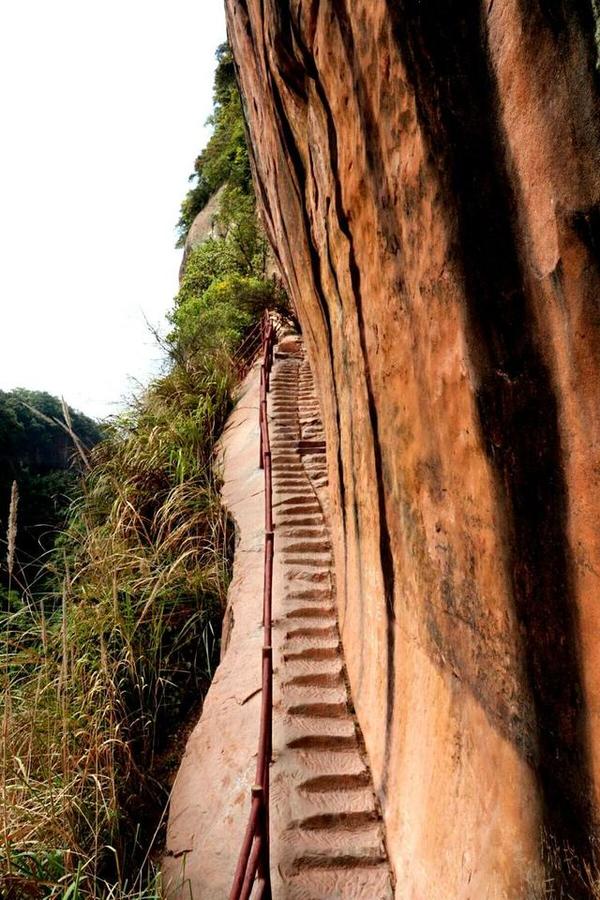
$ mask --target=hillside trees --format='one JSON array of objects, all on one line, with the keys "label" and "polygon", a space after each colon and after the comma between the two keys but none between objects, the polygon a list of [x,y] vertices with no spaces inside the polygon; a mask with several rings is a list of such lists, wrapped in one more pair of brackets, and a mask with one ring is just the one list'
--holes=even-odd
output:
[{"label": "hillside trees", "polygon": [[[57,532],[63,527],[68,506],[79,493],[78,483],[81,472],[81,461],[68,430],[58,423],[64,423],[65,411],[59,399],[45,392],[17,389],[8,392],[0,391],[0,535],[6,536],[12,481],[17,483],[19,495],[17,526],[17,565],[25,584],[36,580],[42,568],[43,557],[54,547]],[[93,447],[102,437],[101,427],[90,418],[67,407],[66,412],[70,425],[84,449]],[[6,569],[1,567],[1,583],[5,589],[7,584]]]}]

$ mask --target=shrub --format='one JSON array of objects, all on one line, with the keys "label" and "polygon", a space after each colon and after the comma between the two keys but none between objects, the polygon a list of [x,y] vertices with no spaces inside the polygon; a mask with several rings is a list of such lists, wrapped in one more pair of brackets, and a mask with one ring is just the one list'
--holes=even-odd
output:
[{"label": "shrub", "polygon": [[271,281],[251,276],[244,276],[234,273],[214,280],[201,295],[193,295],[179,304],[170,319],[175,327],[169,338],[176,353],[207,353],[223,350],[231,354],[263,310],[277,304],[278,287]]}]

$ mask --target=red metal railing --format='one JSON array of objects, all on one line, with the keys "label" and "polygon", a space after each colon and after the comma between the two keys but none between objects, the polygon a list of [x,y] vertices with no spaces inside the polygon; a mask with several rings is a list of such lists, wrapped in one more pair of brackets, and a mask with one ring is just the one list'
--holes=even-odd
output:
[{"label": "red metal railing", "polygon": [[262,698],[255,784],[251,787],[251,805],[249,818],[240,853],[229,898],[233,900],[248,900],[256,884],[256,890],[252,898],[271,900],[269,836],[269,770],[272,752],[272,679],[273,671],[272,648],[272,588],[274,541],[272,502],[272,470],[267,408],[267,400],[273,356],[274,330],[270,317],[266,314],[262,324],[262,360],[260,370],[260,399],[259,406],[260,452],[259,466],[264,469],[265,493],[265,531],[263,609]]},{"label": "red metal railing", "polygon": [[237,349],[233,362],[238,379],[241,380],[245,377],[254,362],[259,351],[263,351],[263,347],[265,320],[261,319],[250,331],[246,336],[241,344]]}]

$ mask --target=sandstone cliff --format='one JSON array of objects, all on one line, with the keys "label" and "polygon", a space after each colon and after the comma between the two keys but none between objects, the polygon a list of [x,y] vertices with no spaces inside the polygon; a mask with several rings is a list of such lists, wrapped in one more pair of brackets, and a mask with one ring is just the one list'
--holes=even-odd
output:
[{"label": "sandstone cliff", "polygon": [[600,804],[600,379],[600,136],[595,0],[427,0],[227,0],[228,22],[252,139],[256,185],[268,232],[302,324],[319,389],[327,437],[340,624],[352,690],[384,814],[399,897],[525,897],[541,878],[542,841],[556,849],[547,865],[556,889],[586,897],[589,888],[561,863],[560,847],[570,846],[585,869]]}]

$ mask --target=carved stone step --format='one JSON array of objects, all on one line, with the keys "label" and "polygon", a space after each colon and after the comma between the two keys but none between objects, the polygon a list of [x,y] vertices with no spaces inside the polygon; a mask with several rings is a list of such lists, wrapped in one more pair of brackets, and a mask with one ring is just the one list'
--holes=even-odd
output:
[{"label": "carved stone step", "polygon": [[269,408],[270,415],[276,549],[275,561],[284,584],[273,626],[274,644],[279,649],[274,671],[278,686],[279,754],[291,784],[288,795],[289,820],[277,837],[280,853],[276,865],[283,879],[282,900],[391,900],[392,893],[378,809],[360,735],[348,693],[338,626],[334,588],[332,546],[321,503],[328,480],[325,440],[311,372],[303,354],[275,364]]},{"label": "carved stone step", "polygon": [[290,553],[286,547],[283,547],[284,555],[284,562],[288,565],[300,567],[315,568],[331,570],[332,559],[330,551],[312,553],[307,551],[303,553]]},{"label": "carved stone step", "polygon": [[336,610],[334,605],[331,603],[326,606],[321,604],[301,607],[293,606],[286,613],[285,617],[287,620],[294,619],[312,620],[317,619],[328,619],[332,618],[336,621]]},{"label": "carved stone step", "polygon": [[287,726],[288,746],[305,740],[309,742],[316,735],[319,739],[323,739],[355,742],[355,727],[352,719],[348,714],[344,717],[312,717],[289,714],[286,721]]},{"label": "carved stone step", "polygon": [[361,867],[353,866],[304,869],[289,876],[286,885],[286,900],[392,900],[393,894],[387,865],[382,863],[376,866]]},{"label": "carved stone step", "polygon": [[313,538],[312,536],[300,541],[298,540],[284,543],[283,548],[286,553],[290,553],[327,554],[331,560],[330,551],[330,546],[329,541],[321,538]]},{"label": "carved stone step", "polygon": [[[353,829],[337,828],[302,828],[302,826],[291,826],[290,832],[295,830],[302,831],[301,838],[301,852],[294,858],[293,867],[295,871],[318,868],[346,867],[350,869],[377,866],[386,860],[381,826],[377,823],[369,822]],[[290,834],[290,843],[300,844],[297,835]]]}]

